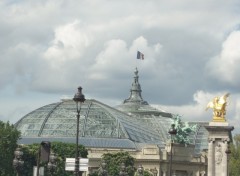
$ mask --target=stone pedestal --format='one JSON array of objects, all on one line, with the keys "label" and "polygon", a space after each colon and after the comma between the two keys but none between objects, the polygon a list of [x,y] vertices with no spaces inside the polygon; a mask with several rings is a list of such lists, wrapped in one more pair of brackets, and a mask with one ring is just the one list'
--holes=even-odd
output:
[{"label": "stone pedestal", "polygon": [[211,122],[210,121],[209,126],[204,127],[208,130],[209,134],[208,153],[208,176],[228,176],[228,165],[227,154],[225,153],[231,140],[231,132],[234,128],[233,126],[229,126],[227,122]]}]

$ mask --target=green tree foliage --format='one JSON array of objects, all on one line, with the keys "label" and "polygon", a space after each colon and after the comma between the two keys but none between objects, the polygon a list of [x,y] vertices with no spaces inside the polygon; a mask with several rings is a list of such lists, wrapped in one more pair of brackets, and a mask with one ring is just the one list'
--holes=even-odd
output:
[{"label": "green tree foliage", "polygon": [[[72,176],[74,172],[69,171],[65,171],[65,164],[66,158],[75,158],[75,156],[76,144],[65,143],[59,142],[52,142],[51,145],[51,152],[55,153],[57,156],[57,168],[55,172],[51,173],[47,170],[47,163],[41,163],[40,166],[44,166],[45,170],[45,175],[48,176],[60,176],[58,175],[65,176]],[[24,164],[24,168],[22,174],[22,175],[27,176],[32,176],[33,170],[33,166],[37,166],[37,158],[40,145],[41,144],[33,144],[29,145],[26,145],[22,146],[23,154],[24,152],[23,159],[25,163]],[[88,153],[84,146],[79,145],[79,148],[80,154],[82,158],[87,158]]]},{"label": "green tree foliage", "polygon": [[231,144],[231,149],[230,160],[230,164],[229,168],[230,172],[230,176],[239,176],[240,174],[240,166],[239,168],[240,164],[240,134],[238,134],[234,136],[234,144]]},{"label": "green tree foliage", "polygon": [[[66,173],[65,168],[65,164],[66,158],[75,158],[76,151],[75,153],[76,148],[76,144],[72,144],[59,142],[53,142],[52,145],[52,150],[58,157],[58,159],[57,170],[54,175],[57,176],[61,175],[62,176],[68,176],[72,175],[72,172],[67,171]],[[79,147],[80,155],[82,158],[87,158],[88,153],[84,146],[80,145]]]},{"label": "green tree foliage", "polygon": [[[144,176],[153,176],[153,175],[150,171],[144,170],[143,175]],[[135,176],[139,176],[139,175],[136,171],[134,175]]]},{"label": "green tree foliage", "polygon": [[[106,164],[106,170],[108,171],[108,175],[111,176],[118,176],[120,171],[121,164],[124,163],[126,167],[126,171],[128,176],[136,176],[138,175],[137,170],[134,166],[135,159],[127,152],[119,152],[117,153],[106,153],[102,155],[102,160],[104,160]],[[152,172],[148,170],[144,170],[143,176],[153,176],[153,174]],[[89,174],[89,176],[99,176],[99,174],[100,168],[99,170],[93,173]]]},{"label": "green tree foliage", "polygon": [[10,176],[14,175],[14,172],[12,164],[14,156],[14,152],[17,146],[17,140],[18,140],[20,136],[20,132],[12,125],[9,122],[5,123],[1,121],[0,122],[0,175],[9,176]]},{"label": "green tree foliage", "polygon": [[33,167],[37,165],[37,156],[39,155],[37,155],[39,148],[39,144],[34,144],[30,145],[22,145],[21,148],[23,152],[23,156],[22,158],[24,162],[23,170],[22,170],[21,174],[27,176],[32,176],[33,174]]},{"label": "green tree foliage", "polygon": [[144,176],[153,176],[153,174],[152,173],[148,171],[144,171]]},{"label": "green tree foliage", "polygon": [[[135,169],[134,168],[134,158],[127,152],[120,152],[116,153],[107,153],[103,154],[102,159],[105,160],[106,164],[107,164],[106,167],[109,176],[118,176],[120,171],[121,164],[124,163],[126,167],[126,171],[128,174],[128,176],[134,176]],[[98,175],[95,171],[95,173],[90,174],[90,176],[96,176]]]}]

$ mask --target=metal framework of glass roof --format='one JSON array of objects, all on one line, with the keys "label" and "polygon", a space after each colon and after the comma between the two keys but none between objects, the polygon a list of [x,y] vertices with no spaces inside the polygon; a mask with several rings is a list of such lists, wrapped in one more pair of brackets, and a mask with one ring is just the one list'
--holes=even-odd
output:
[{"label": "metal framework of glass roof", "polygon": [[[137,149],[138,144],[142,143],[149,144],[156,144],[162,147],[170,138],[168,131],[172,122],[172,114],[158,110],[150,106],[147,101],[143,100],[141,94],[142,90],[138,80],[138,72],[136,68],[134,78],[130,92],[129,98],[124,100],[122,104],[114,108],[93,99],[89,99],[84,102],[81,107],[80,118],[80,129],[79,133],[80,139],[80,143],[88,147],[131,148]],[[76,115],[76,105],[74,101],[67,99],[60,102],[47,105],[33,111],[21,118],[15,125],[22,135],[21,143],[29,143],[37,142],[40,140],[47,139],[51,141],[75,142],[76,132],[76,124],[77,120]],[[200,153],[203,149],[207,149],[207,142],[208,132],[204,127],[206,123],[200,123],[192,122],[192,124],[197,124],[198,126],[197,131],[190,136],[191,143],[195,145],[195,153]]]},{"label": "metal framework of glass roof", "polygon": [[[159,141],[159,135],[154,130],[150,130],[143,124],[139,121],[126,114],[99,102],[95,100],[86,100],[82,105],[80,115],[80,129],[79,136],[84,137],[128,139],[139,142]],[[17,129],[21,131],[23,137],[29,137],[76,137],[76,115],[75,102],[71,100],[63,100],[62,102],[58,103],[51,104],[40,108],[28,114],[18,121],[16,124]]]}]

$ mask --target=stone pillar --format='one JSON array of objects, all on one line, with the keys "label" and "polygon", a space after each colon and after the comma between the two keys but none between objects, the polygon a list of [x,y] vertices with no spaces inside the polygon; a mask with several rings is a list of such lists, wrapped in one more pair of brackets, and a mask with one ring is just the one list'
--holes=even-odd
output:
[{"label": "stone pillar", "polygon": [[187,171],[187,176],[192,176],[193,175],[193,171]]},{"label": "stone pillar", "polygon": [[176,176],[176,171],[174,170],[172,170],[172,176]]},{"label": "stone pillar", "polygon": [[200,176],[205,176],[205,171],[201,171],[203,172],[200,172]]},{"label": "stone pillar", "polygon": [[214,171],[215,167],[214,169],[214,140],[213,138],[209,138],[208,147],[208,176],[215,176]]},{"label": "stone pillar", "polygon": [[223,158],[223,166],[222,164],[223,168],[223,172],[227,174],[225,175],[227,176],[228,167],[227,169],[228,163],[228,158],[226,153],[225,152],[228,148],[229,138],[227,139],[223,139],[223,149],[224,153]]},{"label": "stone pillar", "polygon": [[233,126],[229,126],[227,122],[210,122],[209,126],[205,126],[209,133],[208,153],[208,176],[227,176],[227,169],[228,163],[226,151],[230,140],[231,132],[234,128]]},{"label": "stone pillar", "polygon": [[167,171],[165,170],[162,171],[163,175],[163,176],[167,176]]}]

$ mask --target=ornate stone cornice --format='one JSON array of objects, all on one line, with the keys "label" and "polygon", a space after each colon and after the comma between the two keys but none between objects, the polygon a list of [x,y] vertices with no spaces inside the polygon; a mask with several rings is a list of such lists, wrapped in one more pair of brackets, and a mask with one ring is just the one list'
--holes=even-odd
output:
[{"label": "ornate stone cornice", "polygon": [[209,131],[220,131],[220,132],[224,131],[228,131],[228,132],[233,130],[235,128],[232,126],[205,126],[205,128]]}]

